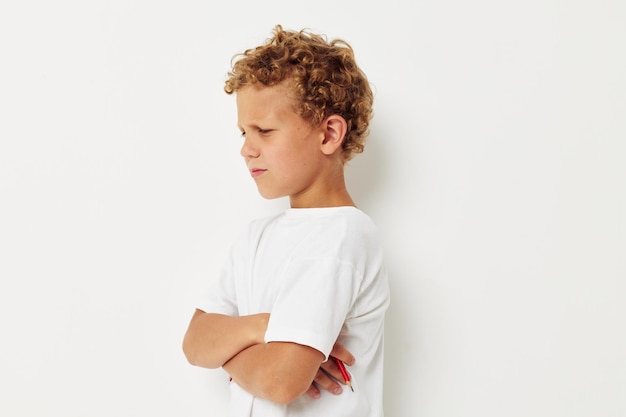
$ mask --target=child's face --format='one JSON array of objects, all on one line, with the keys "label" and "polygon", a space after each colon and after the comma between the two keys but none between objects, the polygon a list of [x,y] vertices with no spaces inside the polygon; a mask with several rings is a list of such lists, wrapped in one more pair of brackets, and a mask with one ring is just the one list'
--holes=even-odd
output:
[{"label": "child's face", "polygon": [[266,198],[271,199],[286,196],[290,197],[292,207],[312,206],[321,198],[324,191],[324,156],[320,148],[324,138],[323,130],[306,121],[294,111],[293,102],[284,86],[258,87],[253,85],[242,88],[237,93],[238,124],[245,138],[241,152],[261,195]]}]

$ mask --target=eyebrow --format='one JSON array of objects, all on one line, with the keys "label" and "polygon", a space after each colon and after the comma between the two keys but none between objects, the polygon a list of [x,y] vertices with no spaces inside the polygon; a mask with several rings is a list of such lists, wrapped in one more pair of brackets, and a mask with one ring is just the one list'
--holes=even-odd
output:
[{"label": "eyebrow", "polygon": [[[270,130],[270,129],[262,127],[258,124],[254,123],[248,126],[248,129],[257,130]],[[239,124],[238,123],[238,128],[242,131],[246,130],[243,125]]]}]

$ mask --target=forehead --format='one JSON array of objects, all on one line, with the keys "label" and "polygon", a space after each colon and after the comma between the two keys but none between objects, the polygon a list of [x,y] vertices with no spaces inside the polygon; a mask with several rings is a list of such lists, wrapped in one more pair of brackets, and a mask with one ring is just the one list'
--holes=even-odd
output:
[{"label": "forehead", "polygon": [[289,91],[285,86],[281,84],[269,87],[255,84],[244,87],[236,92],[237,113],[240,125],[255,123],[261,121],[278,120],[292,116],[297,116],[295,110],[295,100],[290,97]]}]

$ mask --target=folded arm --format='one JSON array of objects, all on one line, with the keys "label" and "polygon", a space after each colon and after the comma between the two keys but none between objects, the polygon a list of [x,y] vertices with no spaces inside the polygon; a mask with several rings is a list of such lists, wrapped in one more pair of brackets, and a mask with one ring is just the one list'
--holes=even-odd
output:
[{"label": "folded arm", "polygon": [[183,350],[189,362],[193,365],[208,368],[219,368],[234,356],[245,349],[256,344],[264,343],[264,336],[270,314],[265,313],[243,316],[230,316],[212,313],[206,313],[200,310],[196,310],[191,320],[183,341]]},{"label": "folded arm", "polygon": [[[339,395],[341,389],[337,381],[342,381],[340,373],[333,361],[323,362],[324,355],[312,347],[286,342],[264,343],[264,337],[270,315],[266,313],[235,317],[196,310],[191,320],[183,341],[183,350],[189,362],[193,365],[208,368],[216,368],[223,367],[240,386],[254,395],[280,403],[289,403],[305,392],[312,398],[320,397],[320,389]],[[331,354],[349,365],[354,364],[354,357],[341,344],[336,343]]]},{"label": "folded arm", "polygon": [[272,342],[255,345],[245,349],[230,360],[223,367],[242,388],[254,395],[278,403],[289,403],[309,390],[324,359],[324,354],[310,347],[288,342]]}]

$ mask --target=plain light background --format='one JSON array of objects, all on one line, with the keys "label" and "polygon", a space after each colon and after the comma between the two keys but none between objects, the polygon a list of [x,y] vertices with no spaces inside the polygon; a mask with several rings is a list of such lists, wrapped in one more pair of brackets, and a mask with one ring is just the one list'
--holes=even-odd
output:
[{"label": "plain light background", "polygon": [[620,0],[556,1],[321,1],[302,3],[279,1],[220,3],[204,1],[60,1],[2,2],[0,14],[0,416],[225,416],[228,383],[224,371],[193,368],[184,359],[180,345],[197,296],[220,267],[230,243],[250,219],[286,208],[286,200],[266,201],[259,197],[238,153],[241,142],[236,126],[234,98],[222,93],[223,83],[232,55],[264,41],[278,22],[288,29],[306,28],[350,41],[375,90],[375,117],[366,151],[348,164],[348,183],[356,202],[380,227],[390,273],[392,296],[386,331],[385,409],[387,417],[626,416],[626,166],[626,3]]}]

